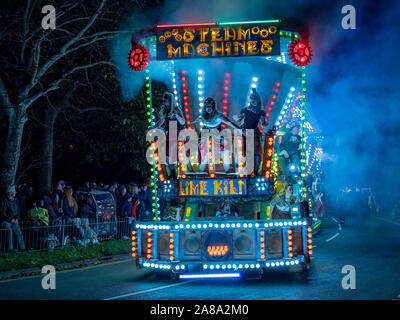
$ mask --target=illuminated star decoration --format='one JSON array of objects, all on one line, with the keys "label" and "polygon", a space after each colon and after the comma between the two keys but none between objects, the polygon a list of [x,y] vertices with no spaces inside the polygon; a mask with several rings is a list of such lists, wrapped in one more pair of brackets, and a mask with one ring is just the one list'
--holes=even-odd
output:
[{"label": "illuminated star decoration", "polygon": [[308,64],[311,60],[312,56],[312,51],[310,46],[302,40],[294,40],[290,45],[288,51],[289,56],[293,64],[297,65],[298,66],[304,66]]},{"label": "illuminated star decoration", "polygon": [[132,42],[132,49],[129,55],[129,65],[132,70],[136,71],[140,71],[144,69],[147,64],[149,60],[149,55],[147,50],[145,47],[134,42]]}]

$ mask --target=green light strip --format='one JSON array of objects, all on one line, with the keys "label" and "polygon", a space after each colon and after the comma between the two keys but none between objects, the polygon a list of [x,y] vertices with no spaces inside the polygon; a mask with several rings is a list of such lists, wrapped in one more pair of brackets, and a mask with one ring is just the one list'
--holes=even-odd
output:
[{"label": "green light strip", "polygon": [[[149,66],[145,69],[146,75],[145,77],[146,81],[146,103],[148,119],[148,129],[154,127],[155,123],[153,118],[154,114],[154,110],[152,105],[151,84],[150,71]],[[157,174],[158,176],[158,172],[156,169],[156,165],[155,160],[153,160],[151,170],[150,168],[151,173],[152,185],[152,196],[153,204],[152,202],[153,209],[152,207],[152,212],[154,216],[153,220],[157,220],[159,215],[157,208],[158,201],[157,192],[157,186],[156,182],[158,179]]]},{"label": "green light strip", "polygon": [[319,226],[320,226],[322,222],[320,222],[316,224],[313,228],[314,229],[315,229]]},{"label": "green light strip", "polygon": [[278,179],[278,156],[276,152],[273,154],[272,163],[272,170],[271,170],[273,174],[274,182],[274,186],[276,192],[276,190]]},{"label": "green light strip", "polygon": [[305,93],[306,89],[305,86],[305,78],[306,74],[305,71],[305,66],[301,66],[302,71],[301,86],[302,87],[301,106],[301,131],[302,129],[301,147],[302,151],[301,156],[302,154],[301,161],[301,166],[302,188],[302,197],[304,201],[306,198],[305,171],[305,157],[306,153],[305,132],[305,98],[306,100]]},{"label": "green light strip", "polygon": [[284,31],[280,31],[280,36],[283,37],[290,38],[294,37],[294,39],[298,39],[299,37],[296,33],[292,32]]},{"label": "green light strip", "polygon": [[259,21],[252,21],[234,22],[221,22],[216,24],[221,25],[231,25],[248,24],[252,24],[269,23],[278,23],[282,21],[280,20],[261,20]]}]

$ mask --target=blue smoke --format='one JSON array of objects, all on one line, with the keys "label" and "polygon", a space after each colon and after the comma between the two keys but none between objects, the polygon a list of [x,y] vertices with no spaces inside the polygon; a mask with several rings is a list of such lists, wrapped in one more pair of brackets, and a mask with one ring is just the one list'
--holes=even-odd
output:
[{"label": "blue smoke", "polygon": [[[280,18],[289,30],[299,28],[303,37],[309,38],[314,54],[312,62],[307,68],[307,98],[325,138],[324,148],[325,186],[328,192],[336,192],[340,187],[348,185],[370,186],[384,194],[391,194],[399,199],[399,193],[393,195],[392,190],[400,190],[400,167],[399,128],[400,112],[397,105],[399,100],[399,66],[397,54],[399,50],[398,18],[400,14],[400,3],[393,1],[378,2],[318,1],[314,0],[304,1],[200,0],[202,1],[167,1],[163,6],[147,12],[133,11],[121,25],[121,30],[132,30],[159,23],[191,23],[213,21],[236,21]],[[130,36],[129,32],[110,42],[110,51],[113,61],[120,67],[117,71],[122,90],[122,96],[126,99],[132,99],[143,83],[143,76],[127,68],[127,57],[130,47]],[[341,26],[341,7],[351,3],[356,7],[357,21],[357,30],[343,30]],[[155,78],[163,79],[167,75],[155,74]],[[213,76],[212,70],[208,70],[208,76]],[[190,66],[191,62],[179,62]]]}]

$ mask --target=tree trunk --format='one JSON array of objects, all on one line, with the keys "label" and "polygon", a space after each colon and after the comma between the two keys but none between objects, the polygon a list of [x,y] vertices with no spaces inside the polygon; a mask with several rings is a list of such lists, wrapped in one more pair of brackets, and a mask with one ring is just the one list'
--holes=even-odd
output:
[{"label": "tree trunk", "polygon": [[36,180],[38,188],[44,188],[49,191],[51,191],[52,176],[53,166],[53,148],[54,128],[55,120],[58,114],[58,111],[52,108],[48,108],[43,115],[43,122],[44,126],[41,130],[39,138],[39,146],[38,150],[40,158],[40,164],[38,170],[38,175]]},{"label": "tree trunk", "polygon": [[0,177],[0,186],[3,191],[9,186],[14,185],[15,181],[16,174],[18,167],[22,139],[25,122],[27,121],[27,117],[25,112],[25,108],[15,106],[9,109],[7,113],[8,123],[8,131],[5,143],[5,148],[3,156],[2,167],[2,171]]}]

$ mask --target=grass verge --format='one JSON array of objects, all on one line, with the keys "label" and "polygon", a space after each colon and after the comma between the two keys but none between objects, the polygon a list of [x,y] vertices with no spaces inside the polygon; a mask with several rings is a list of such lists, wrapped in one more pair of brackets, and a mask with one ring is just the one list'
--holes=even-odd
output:
[{"label": "grass verge", "polygon": [[0,272],[16,270],[28,268],[39,267],[46,265],[54,265],[71,262],[102,257],[111,255],[129,253],[131,252],[131,244],[129,240],[114,240],[103,242],[97,245],[92,245],[87,247],[77,246],[60,249],[56,249],[53,251],[32,251],[20,253],[4,253],[0,254]]}]

